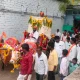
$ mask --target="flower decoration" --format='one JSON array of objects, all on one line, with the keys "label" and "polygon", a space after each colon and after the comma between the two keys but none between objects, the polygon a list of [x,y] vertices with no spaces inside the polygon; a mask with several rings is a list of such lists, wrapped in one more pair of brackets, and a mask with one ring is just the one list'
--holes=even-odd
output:
[{"label": "flower decoration", "polygon": [[28,23],[32,24],[32,16],[30,16],[30,18],[28,22]]},{"label": "flower decoration", "polygon": [[42,20],[38,20],[37,23],[38,29],[42,27]]},{"label": "flower decoration", "polygon": [[53,27],[52,26],[52,20],[51,20],[47,18],[46,23],[49,28]]},{"label": "flower decoration", "polygon": [[42,33],[39,37],[39,46],[42,46],[43,50],[47,50],[46,49],[48,41],[49,40],[47,36]]},{"label": "flower decoration", "polygon": [[52,20],[46,17],[42,17],[44,18],[42,20],[38,20],[35,18],[31,16],[30,17],[30,18],[28,22],[33,25],[32,26],[32,27],[37,26],[39,30],[42,26],[43,25],[47,27],[50,28],[52,27]]},{"label": "flower decoration", "polygon": [[5,62],[7,58],[10,54],[10,51],[14,49],[10,46],[6,44],[4,44],[3,47],[4,48],[8,49],[6,51],[5,49],[3,56],[4,61],[5,65],[7,63]]}]

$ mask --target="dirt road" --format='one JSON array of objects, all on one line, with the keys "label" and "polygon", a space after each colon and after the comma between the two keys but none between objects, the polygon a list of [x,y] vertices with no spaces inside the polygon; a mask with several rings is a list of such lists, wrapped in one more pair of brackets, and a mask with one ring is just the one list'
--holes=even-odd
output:
[{"label": "dirt road", "polygon": [[[15,71],[14,73],[10,73],[11,68],[12,70],[12,65],[9,65],[5,66],[5,70],[3,72],[1,69],[1,64],[0,67],[0,80],[17,80],[18,72],[20,71],[16,70]],[[36,80],[35,77],[35,73],[33,73],[32,80]],[[59,78],[60,77],[56,76],[56,80],[59,80]],[[45,80],[47,80],[46,78]]]}]

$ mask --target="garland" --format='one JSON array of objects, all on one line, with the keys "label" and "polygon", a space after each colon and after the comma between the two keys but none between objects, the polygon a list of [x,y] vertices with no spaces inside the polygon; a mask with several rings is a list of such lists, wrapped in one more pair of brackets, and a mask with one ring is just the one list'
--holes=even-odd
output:
[{"label": "garland", "polygon": [[5,48],[6,48],[8,49],[4,52],[3,57],[5,61],[6,59],[6,57],[10,54],[10,50],[13,50],[13,48],[6,44],[2,47]]},{"label": "garland", "polygon": [[39,46],[42,46],[43,50],[46,50],[48,41],[49,41],[48,37],[42,33],[39,37]]},{"label": "garland", "polygon": [[30,17],[30,18],[28,22],[28,23],[32,24],[32,27],[37,26],[39,30],[42,26],[43,25],[47,27],[50,28],[52,27],[52,20],[46,17],[45,17],[41,20],[37,20],[37,19],[31,16]]}]

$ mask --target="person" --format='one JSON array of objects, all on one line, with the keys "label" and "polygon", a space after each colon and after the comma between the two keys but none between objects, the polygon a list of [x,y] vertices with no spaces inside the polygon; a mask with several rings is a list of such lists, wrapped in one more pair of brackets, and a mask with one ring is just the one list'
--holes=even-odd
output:
[{"label": "person", "polygon": [[69,30],[66,34],[68,38],[69,36],[71,38],[70,34],[71,34]]},{"label": "person", "polygon": [[30,40],[30,35],[29,37],[30,33],[29,32],[26,36],[26,38],[24,42],[26,43],[26,42]]},{"label": "person", "polygon": [[32,37],[36,39],[37,40],[38,40],[39,34],[38,30],[37,32],[37,27],[35,25],[33,28],[33,32],[32,35],[33,33]]},{"label": "person", "polygon": [[79,36],[80,35],[76,35],[75,37],[76,41],[76,44],[78,44]]},{"label": "person", "polygon": [[22,33],[24,34],[24,40],[25,40],[28,32],[26,30]]},{"label": "person", "polygon": [[61,37],[61,33],[60,32],[58,28],[55,34],[55,36],[57,36]]},{"label": "person", "polygon": [[36,54],[34,56],[34,60],[35,64],[34,69],[36,73],[36,80],[42,80],[47,76],[48,68],[48,64],[47,57],[42,51],[42,47],[38,47],[37,50]]},{"label": "person", "polygon": [[60,73],[59,71],[60,75],[60,80],[63,80],[68,74],[68,73],[69,62],[66,56],[68,54],[68,50],[64,49],[62,53],[63,56],[61,61],[60,68]]},{"label": "person", "polygon": [[30,37],[30,33],[27,33],[26,38],[27,39],[31,38]]},{"label": "person", "polygon": [[18,80],[31,80],[32,71],[33,57],[29,50],[29,45],[25,43],[21,45],[23,53],[22,60],[21,58],[20,65],[21,63],[19,75],[17,79]]},{"label": "person", "polygon": [[65,49],[65,45],[63,41],[60,41],[60,37],[59,36],[55,36],[55,47],[54,47],[56,51],[57,51],[59,64],[60,64],[62,56],[62,50]]},{"label": "person", "polygon": [[66,32],[67,34],[66,29],[61,36],[61,41],[64,41],[65,43],[67,36]]},{"label": "person", "polygon": [[31,37],[30,34],[31,33],[28,33],[24,42],[24,43],[31,42],[35,42],[36,44],[36,39]]},{"label": "person", "polygon": [[74,33],[72,33],[72,38],[75,38],[76,34]]},{"label": "person", "polygon": [[69,49],[71,45],[70,41],[70,37],[67,37],[66,41],[65,42],[65,49],[69,50],[67,49]]},{"label": "person", "polygon": [[73,29],[76,35],[78,32],[78,30],[75,26]]},{"label": "person", "polygon": [[67,57],[70,62],[75,56],[76,59],[77,55],[77,50],[76,43],[76,39],[75,38],[71,38],[71,42],[70,40],[71,44],[71,45],[68,51],[68,53]]},{"label": "person", "polygon": [[77,62],[80,66],[80,41],[79,39],[77,46],[77,58],[78,60]]},{"label": "person", "polygon": [[56,44],[52,41],[51,40],[48,44],[48,48],[50,49],[50,52],[48,56],[48,80],[55,80],[55,72],[57,68],[58,64],[58,56],[56,50],[54,48],[54,44]]},{"label": "person", "polygon": [[69,65],[69,74],[71,74],[75,69],[79,67],[77,63],[77,58],[73,58]]}]

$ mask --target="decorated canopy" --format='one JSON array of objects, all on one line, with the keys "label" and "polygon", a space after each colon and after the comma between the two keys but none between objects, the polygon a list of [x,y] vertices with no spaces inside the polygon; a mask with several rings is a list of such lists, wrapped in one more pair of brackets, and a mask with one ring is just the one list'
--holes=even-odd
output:
[{"label": "decorated canopy", "polygon": [[52,19],[45,17],[38,17],[30,16],[28,28],[28,32],[32,33],[33,29],[34,26],[38,26],[37,27],[39,34],[43,34],[41,33],[45,34],[48,38],[50,38],[51,32],[52,23]]}]

